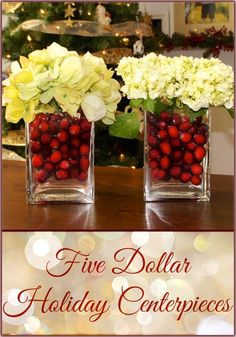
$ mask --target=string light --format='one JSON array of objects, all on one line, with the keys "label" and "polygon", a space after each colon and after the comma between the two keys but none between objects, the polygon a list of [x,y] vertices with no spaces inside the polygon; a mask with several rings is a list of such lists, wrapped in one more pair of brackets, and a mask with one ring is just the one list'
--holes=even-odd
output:
[{"label": "string light", "polygon": [[105,55],[106,53],[105,49],[104,51],[103,49],[102,54]]},{"label": "string light", "polygon": [[7,53],[6,58],[10,59],[12,57],[10,56],[12,55],[8,54]]},{"label": "string light", "polygon": [[92,13],[88,11],[87,15],[88,13],[89,17],[91,14]]},{"label": "string light", "polygon": [[137,168],[133,165],[132,164],[131,169],[135,169]]},{"label": "string light", "polygon": [[45,13],[46,12],[42,9],[40,9],[40,12],[43,16]]},{"label": "string light", "polygon": [[128,44],[129,40],[130,39],[125,37],[122,39],[125,44]]},{"label": "string light", "polygon": [[127,6],[128,7],[131,5],[128,3]]},{"label": "string light", "polygon": [[57,24],[56,29],[60,30],[60,25],[59,27]]},{"label": "string light", "polygon": [[119,157],[120,161],[124,161],[125,157],[125,154],[121,153]]},{"label": "string light", "polygon": [[30,35],[27,35],[27,39],[30,43],[32,40],[32,39]]},{"label": "string light", "polygon": [[118,37],[119,35],[119,33],[116,33],[115,36]]}]

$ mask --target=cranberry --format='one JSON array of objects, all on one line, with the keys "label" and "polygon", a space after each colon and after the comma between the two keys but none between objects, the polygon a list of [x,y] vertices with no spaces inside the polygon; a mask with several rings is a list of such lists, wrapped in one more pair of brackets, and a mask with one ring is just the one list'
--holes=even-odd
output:
[{"label": "cranberry", "polygon": [[191,171],[193,175],[201,175],[203,172],[203,168],[200,164],[196,163],[197,164],[193,164],[191,167]]},{"label": "cranberry", "polygon": [[182,152],[180,150],[176,150],[172,152],[171,157],[173,160],[173,161],[178,162],[182,159]]},{"label": "cranberry", "polygon": [[39,125],[39,127],[40,131],[44,133],[48,131],[49,130],[49,126],[47,122],[46,121],[42,121]]},{"label": "cranberry", "polygon": [[157,159],[160,158],[160,151],[157,149],[151,149],[149,152],[149,157],[153,159]]},{"label": "cranberry", "polygon": [[172,139],[171,138],[170,143],[172,147],[172,148],[177,149],[181,147],[181,143],[179,139]]},{"label": "cranberry", "polygon": [[166,176],[166,172],[164,170],[156,169],[152,171],[152,177],[155,179],[160,180],[164,180]]},{"label": "cranberry", "polygon": [[189,117],[184,115],[184,116],[181,117],[181,121],[182,123],[189,122],[190,122],[190,121]]},{"label": "cranberry", "polygon": [[196,130],[194,126],[191,126],[189,130],[188,131],[189,133],[194,134],[195,134]]},{"label": "cranberry", "polygon": [[36,168],[38,168],[42,166],[44,161],[41,155],[37,154],[34,154],[32,158],[32,165]]},{"label": "cranberry", "polygon": [[88,175],[86,172],[80,172],[78,178],[80,181],[85,181],[87,179]]},{"label": "cranberry", "polygon": [[40,142],[36,141],[30,141],[30,148],[32,152],[32,153],[36,153],[40,151],[41,150],[41,146]]},{"label": "cranberry", "polygon": [[68,171],[61,169],[56,171],[56,176],[59,180],[63,180],[68,179],[69,175]]},{"label": "cranberry", "polygon": [[171,138],[178,138],[179,132],[177,127],[175,126],[169,126],[168,129],[168,133]]},{"label": "cranberry", "polygon": [[170,165],[170,161],[169,157],[165,156],[163,156],[160,160],[160,167],[164,170],[166,170]]},{"label": "cranberry", "polygon": [[176,179],[180,176],[181,170],[182,169],[178,166],[174,166],[170,168],[169,172],[172,177]]},{"label": "cranberry", "polygon": [[196,147],[196,144],[194,142],[190,142],[186,144],[186,149],[190,151],[194,151]]},{"label": "cranberry", "polygon": [[61,161],[59,165],[60,169],[67,170],[69,169],[70,165],[69,161],[68,160],[64,160],[62,161]]},{"label": "cranberry", "polygon": [[49,128],[50,132],[54,134],[57,133],[58,129],[58,121],[51,120],[49,124]]},{"label": "cranberry", "polygon": [[166,130],[159,130],[157,133],[157,137],[160,139],[166,139],[168,136],[168,134]]},{"label": "cranberry", "polygon": [[51,141],[51,137],[49,133],[44,133],[42,134],[40,139],[42,144],[49,144]]},{"label": "cranberry", "polygon": [[171,153],[171,148],[170,144],[166,142],[162,142],[160,145],[160,149],[163,154],[168,155]]},{"label": "cranberry", "polygon": [[161,120],[163,121],[159,121],[157,124],[158,128],[161,129],[166,129],[167,125],[165,121]]},{"label": "cranberry", "polygon": [[206,142],[206,137],[202,134],[195,134],[194,137],[194,142],[198,145],[204,145]]},{"label": "cranberry", "polygon": [[208,130],[208,126],[209,125],[203,124],[199,127],[198,132],[202,134],[206,134]]},{"label": "cranberry", "polygon": [[186,131],[190,129],[191,127],[191,123],[187,121],[186,122],[182,122],[179,126],[179,129],[182,131]]},{"label": "cranberry", "polygon": [[190,133],[186,132],[181,132],[180,135],[180,139],[183,143],[187,143],[191,140],[192,136]]},{"label": "cranberry", "polygon": [[53,138],[50,143],[50,147],[54,149],[58,149],[60,145],[59,141],[55,138]]},{"label": "cranberry", "polygon": [[70,143],[73,147],[78,148],[80,144],[80,142],[78,138],[76,137],[72,137],[70,141]]},{"label": "cranberry", "polygon": [[90,149],[89,145],[85,144],[82,144],[79,149],[80,153],[80,154],[84,155],[88,155],[90,150]]},{"label": "cranberry", "polygon": [[156,160],[153,160],[149,161],[149,165],[148,163],[149,167],[149,168],[154,169],[158,168],[158,164]]},{"label": "cranberry", "polygon": [[178,126],[180,124],[181,120],[180,116],[178,114],[174,113],[172,116],[172,124],[176,126]]},{"label": "cranberry", "polygon": [[62,154],[67,154],[69,151],[69,146],[67,144],[63,144],[62,146],[61,144],[60,150]]},{"label": "cranberry", "polygon": [[188,164],[192,164],[194,160],[194,156],[193,156],[192,152],[186,151],[184,154],[183,158],[184,162],[184,163]]},{"label": "cranberry", "polygon": [[160,114],[160,119],[163,121],[168,122],[170,118],[170,116],[169,112],[165,111],[162,111]]},{"label": "cranberry", "polygon": [[85,119],[83,120],[82,121],[80,125],[81,129],[85,131],[90,131],[91,127],[91,122],[89,122]]},{"label": "cranberry", "polygon": [[56,151],[54,152],[53,152],[50,158],[50,161],[53,163],[59,163],[57,162],[61,161],[62,158],[61,153],[60,151]]},{"label": "cranberry", "polygon": [[148,135],[147,140],[149,145],[152,146],[157,146],[158,142],[156,138],[157,137],[151,136],[153,135]]},{"label": "cranberry", "polygon": [[38,129],[33,129],[30,134],[30,138],[33,140],[38,140],[40,137],[40,133]]},{"label": "cranberry", "polygon": [[79,161],[80,167],[82,171],[87,171],[89,167],[89,161],[87,157],[86,156],[82,156]]},{"label": "cranberry", "polygon": [[200,185],[202,181],[200,177],[196,175],[195,175],[191,177],[191,183],[194,185]]},{"label": "cranberry", "polygon": [[77,159],[78,158],[80,154],[78,149],[74,148],[70,150],[70,155],[72,159]]},{"label": "cranberry", "polygon": [[190,173],[186,172],[182,172],[180,175],[180,180],[185,183],[190,181],[191,177]]},{"label": "cranberry", "polygon": [[44,170],[43,169],[39,170],[37,173],[36,171],[35,177],[37,182],[42,183],[45,181],[48,176],[47,172]]},{"label": "cranberry", "polygon": [[203,146],[199,146],[195,149],[194,153],[194,157],[195,155],[196,160],[200,161],[198,162],[202,161],[202,160],[205,156],[206,155],[206,151],[204,147]]},{"label": "cranberry", "polygon": [[80,129],[79,125],[75,125],[77,124],[73,125],[69,128],[69,130],[70,134],[74,136],[78,135],[80,133]]},{"label": "cranberry", "polygon": [[70,169],[70,174],[71,178],[78,179],[79,177],[79,169],[78,168],[74,168],[74,167]]},{"label": "cranberry", "polygon": [[67,132],[66,131],[62,131],[57,134],[57,138],[61,143],[65,143],[69,138],[69,136]]},{"label": "cranberry", "polygon": [[67,118],[63,118],[60,122],[60,126],[62,130],[63,129],[67,130],[69,128],[70,124],[69,120]]},{"label": "cranberry", "polygon": [[51,164],[53,163],[47,162],[44,164],[44,168],[48,171],[52,171],[54,168],[55,167]]}]

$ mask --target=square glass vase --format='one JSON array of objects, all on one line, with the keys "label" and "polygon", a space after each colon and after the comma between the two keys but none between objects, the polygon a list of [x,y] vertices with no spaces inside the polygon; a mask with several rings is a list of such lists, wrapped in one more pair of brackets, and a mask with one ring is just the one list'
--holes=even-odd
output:
[{"label": "square glass vase", "polygon": [[26,148],[27,170],[27,199],[29,204],[66,203],[94,203],[94,123],[89,122],[81,111],[77,117],[72,117],[67,113],[58,112],[56,113],[43,113],[37,114],[32,122],[26,125]]},{"label": "square glass vase", "polygon": [[210,115],[208,110],[204,115],[191,119],[187,116],[178,112],[163,112],[158,116],[149,112],[144,112],[144,201],[177,200],[198,200],[209,201],[210,197],[209,153],[210,151]]}]

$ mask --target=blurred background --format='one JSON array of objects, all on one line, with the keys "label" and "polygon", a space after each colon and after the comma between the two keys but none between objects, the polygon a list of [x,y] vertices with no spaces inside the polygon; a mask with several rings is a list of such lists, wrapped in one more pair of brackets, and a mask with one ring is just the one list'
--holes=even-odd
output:
[{"label": "blurred background", "polygon": [[[214,2],[210,3],[196,2],[106,2],[99,3],[90,2],[6,2],[2,3],[3,43],[2,80],[8,77],[11,62],[18,59],[20,55],[27,55],[34,50],[44,48],[55,41],[71,50],[76,50],[80,55],[88,51],[95,55],[103,58],[110,68],[115,69],[120,59],[124,56],[131,56],[140,57],[144,54],[151,52],[161,53],[167,56],[219,57],[226,64],[234,66],[234,13],[233,2]],[[96,127],[95,165],[105,166],[110,165],[129,166],[135,168],[143,167],[143,145],[141,133],[138,139],[129,140],[109,136],[107,127],[98,123]],[[234,169],[234,123],[231,117],[223,108],[213,108],[212,113],[211,156],[211,173],[233,175]],[[2,115],[3,127],[2,133],[3,159],[17,159],[24,160],[24,123],[12,124],[6,122],[3,109]],[[129,110],[129,101],[124,97],[118,107],[120,112]]]}]

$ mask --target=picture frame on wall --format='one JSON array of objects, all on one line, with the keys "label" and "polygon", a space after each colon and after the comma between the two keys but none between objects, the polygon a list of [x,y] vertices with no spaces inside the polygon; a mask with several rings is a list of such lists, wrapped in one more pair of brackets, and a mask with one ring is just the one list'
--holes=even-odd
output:
[{"label": "picture frame on wall", "polygon": [[189,2],[174,2],[174,31],[178,33],[187,34],[191,31],[196,31],[200,32],[207,28],[216,27],[214,28],[219,29],[223,27],[223,26],[233,31],[234,29],[234,22],[233,18],[234,8],[234,1],[224,2],[200,2],[196,1],[192,2],[188,1]]}]

